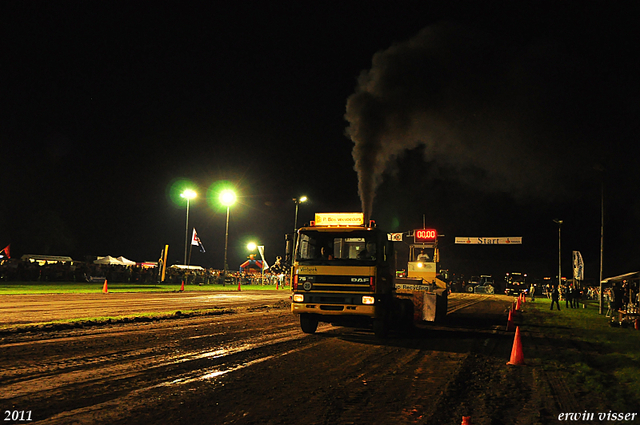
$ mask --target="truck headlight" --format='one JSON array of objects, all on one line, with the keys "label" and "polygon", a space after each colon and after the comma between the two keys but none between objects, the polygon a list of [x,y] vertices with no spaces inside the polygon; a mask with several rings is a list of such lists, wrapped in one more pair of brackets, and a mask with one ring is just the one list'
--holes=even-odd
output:
[{"label": "truck headlight", "polygon": [[296,302],[303,302],[304,300],[304,295],[302,294],[294,294],[293,297],[293,301]]},{"label": "truck headlight", "polygon": [[362,299],[362,303],[365,305],[370,305],[374,304],[375,300],[376,299],[372,296],[363,296]]}]

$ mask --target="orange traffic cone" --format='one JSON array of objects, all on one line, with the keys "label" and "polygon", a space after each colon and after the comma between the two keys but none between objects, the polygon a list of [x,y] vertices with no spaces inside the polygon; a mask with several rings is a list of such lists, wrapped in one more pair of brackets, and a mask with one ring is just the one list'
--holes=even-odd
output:
[{"label": "orange traffic cone", "polygon": [[515,311],[519,311],[521,307],[521,301],[519,297],[516,302],[516,304]]},{"label": "orange traffic cone", "polygon": [[513,312],[511,309],[509,312],[507,324],[506,329],[506,331],[513,331],[515,328],[515,326],[513,318]]},{"label": "orange traffic cone", "polygon": [[103,287],[103,293],[108,293],[108,286],[107,279],[105,279]]},{"label": "orange traffic cone", "polygon": [[184,291],[184,280],[182,280],[182,282],[181,286],[180,291]]},{"label": "orange traffic cone", "polygon": [[241,281],[239,278],[238,282],[238,286],[237,290],[240,291],[241,291]]},{"label": "orange traffic cone", "polygon": [[523,304],[526,303],[526,295],[523,293],[521,293],[522,301]]},{"label": "orange traffic cone", "polygon": [[522,350],[519,326],[516,329],[510,360],[506,365],[524,365],[524,358]]},{"label": "orange traffic cone", "polygon": [[279,281],[276,281],[276,290],[280,289],[279,288]]},{"label": "orange traffic cone", "polygon": [[471,425],[471,423],[470,416],[463,416],[461,425]]}]

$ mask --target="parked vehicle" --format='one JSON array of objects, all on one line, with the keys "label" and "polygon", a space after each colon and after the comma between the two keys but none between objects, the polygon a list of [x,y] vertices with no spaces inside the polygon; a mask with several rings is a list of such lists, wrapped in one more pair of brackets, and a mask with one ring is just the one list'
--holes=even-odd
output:
[{"label": "parked vehicle", "polygon": [[[491,275],[481,275],[477,281],[478,282],[470,280],[470,282],[467,286],[467,292],[472,293],[478,293],[495,294],[495,284],[493,279]],[[471,279],[477,278],[475,276]]]},{"label": "parked vehicle", "polygon": [[506,286],[505,293],[506,295],[510,295],[524,293],[526,294],[528,291],[528,286],[526,282],[526,276],[528,275],[518,272],[513,272],[511,273],[507,273],[505,277]]},{"label": "parked vehicle", "polygon": [[474,293],[475,291],[475,287],[479,285],[480,283],[480,277],[478,276],[471,276],[465,287],[465,291],[470,293]]}]

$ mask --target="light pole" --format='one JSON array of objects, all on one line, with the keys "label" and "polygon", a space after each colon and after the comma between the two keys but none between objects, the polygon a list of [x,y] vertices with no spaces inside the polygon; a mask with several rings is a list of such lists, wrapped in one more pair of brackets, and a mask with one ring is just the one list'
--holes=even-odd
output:
[{"label": "light pole", "polygon": [[186,213],[185,244],[184,261],[184,265],[187,265],[187,250],[189,238],[188,232],[189,228],[189,210],[190,200],[195,198],[197,196],[196,192],[190,189],[186,189],[181,193],[180,197],[187,199]]},{"label": "light pole", "polygon": [[298,216],[299,204],[302,203],[306,202],[308,198],[306,196],[302,196],[299,198],[293,198],[293,200],[296,206],[295,210],[294,229],[294,233],[297,232],[297,222]]},{"label": "light pole", "polygon": [[559,266],[558,264],[559,269],[558,278],[558,289],[561,283],[561,225],[563,224],[563,220],[557,219],[553,219],[554,223],[558,224],[558,229],[559,251],[558,258]]},{"label": "light pole", "polygon": [[600,189],[601,194],[600,205],[601,220],[600,225],[600,258],[599,281],[599,313],[600,315],[604,314],[604,306],[603,308],[604,301],[603,286],[602,282],[603,278],[603,245],[604,223],[604,167],[599,164],[594,165],[594,169],[600,172],[600,181],[601,185]]},{"label": "light pole", "polygon": [[228,256],[228,241],[229,219],[230,207],[235,203],[236,199],[236,193],[228,189],[224,190],[220,193],[219,199],[222,205],[227,207],[226,224],[225,239],[224,262],[224,270],[223,275],[225,279],[227,274],[228,268],[228,264],[227,260]]},{"label": "light pole", "polygon": [[307,196],[302,196],[298,198],[293,198],[293,200],[296,206],[295,209],[294,227],[293,242],[293,250],[297,249],[296,248],[297,236],[297,228],[298,212],[300,203],[304,203],[308,200]]},{"label": "light pole", "polygon": [[261,284],[264,284],[264,266],[265,262],[264,253],[264,246],[262,245],[258,245],[254,242],[250,242],[247,246],[248,251],[255,251],[257,248],[261,257]]}]

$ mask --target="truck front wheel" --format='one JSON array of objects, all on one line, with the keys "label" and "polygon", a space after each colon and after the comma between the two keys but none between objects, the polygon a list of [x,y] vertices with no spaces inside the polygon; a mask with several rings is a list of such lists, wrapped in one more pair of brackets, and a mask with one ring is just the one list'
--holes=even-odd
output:
[{"label": "truck front wheel", "polygon": [[312,334],[316,332],[318,325],[318,320],[311,315],[312,314],[304,313],[300,315],[300,322],[301,328],[304,333]]},{"label": "truck front wheel", "polygon": [[474,291],[474,286],[470,285],[469,284],[466,288],[466,291],[469,293],[473,293]]},{"label": "truck front wheel", "polygon": [[374,335],[379,338],[383,339],[387,337],[389,332],[389,320],[385,317],[380,317],[382,318],[377,318],[373,320],[373,327]]}]

